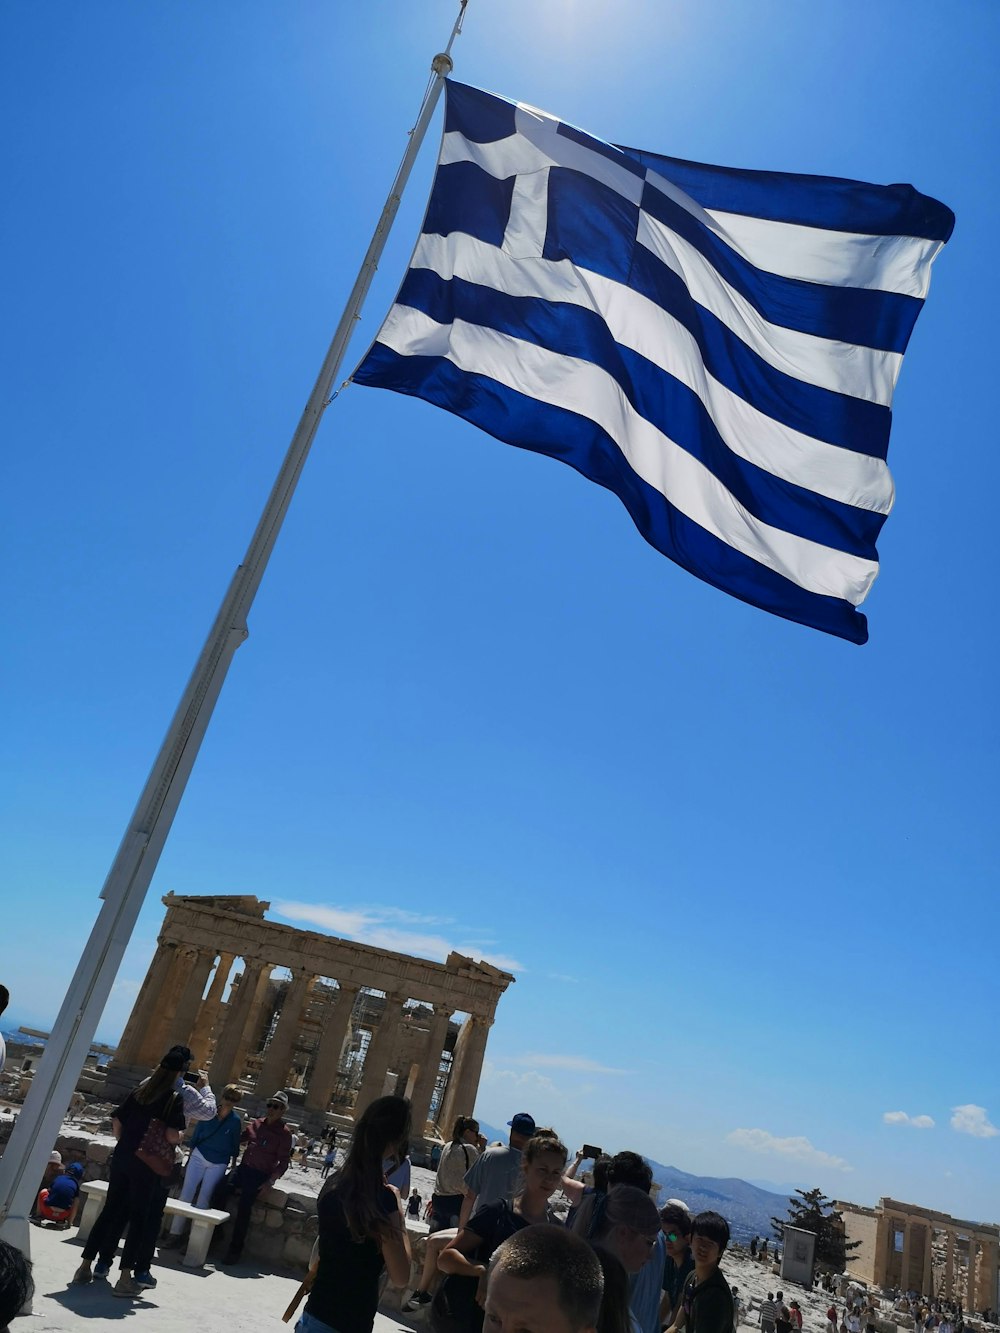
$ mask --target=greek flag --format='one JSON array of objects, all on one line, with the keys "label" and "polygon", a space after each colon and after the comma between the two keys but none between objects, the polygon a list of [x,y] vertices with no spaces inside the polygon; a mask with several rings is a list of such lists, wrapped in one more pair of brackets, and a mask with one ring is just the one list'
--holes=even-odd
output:
[{"label": "greek flag", "polygon": [[562,460],[619,497],[651,545],[699,578],[757,607],[861,644],[868,638],[861,605],[878,572],[876,540],[894,497],[886,460],[892,395],[910,334],[928,288],[931,263],[953,230],[951,210],[905,185],[878,186],[840,179],[721,168],[610,145],[538,110],[449,80],[442,148],[423,228],[396,301],[353,381],[421,397],[465,418],[502,441]]}]

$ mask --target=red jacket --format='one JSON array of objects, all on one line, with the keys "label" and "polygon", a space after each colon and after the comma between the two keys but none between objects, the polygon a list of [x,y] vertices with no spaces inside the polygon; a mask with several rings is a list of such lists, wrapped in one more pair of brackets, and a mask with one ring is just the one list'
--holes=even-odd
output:
[{"label": "red jacket", "polygon": [[288,1167],[293,1143],[292,1134],[288,1126],[282,1121],[272,1124],[267,1123],[266,1116],[252,1120],[243,1133],[242,1141],[247,1144],[241,1164],[255,1170],[266,1171],[271,1179],[275,1180],[285,1173]]}]

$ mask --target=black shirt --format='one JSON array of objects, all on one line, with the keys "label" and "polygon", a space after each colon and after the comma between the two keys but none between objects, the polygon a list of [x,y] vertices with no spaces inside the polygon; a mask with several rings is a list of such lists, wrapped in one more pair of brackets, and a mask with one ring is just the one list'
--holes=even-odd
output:
[{"label": "black shirt", "polygon": [[151,1120],[159,1117],[168,1127],[184,1132],[185,1126],[182,1099],[178,1093],[171,1090],[152,1103],[145,1104],[137,1101],[134,1093],[130,1093],[123,1103],[113,1111],[113,1117],[121,1123],[122,1128],[113,1159],[118,1165],[124,1165],[133,1157],[143,1138]]},{"label": "black shirt", "polygon": [[[438,1287],[432,1312],[431,1324],[471,1333],[480,1333],[483,1327],[484,1310],[476,1300],[480,1278],[456,1274],[448,1274]],[[466,1256],[473,1263],[487,1264],[494,1251],[508,1238],[529,1224],[504,1201],[481,1208],[466,1224],[466,1230],[479,1236],[480,1242],[474,1253]]]},{"label": "black shirt", "polygon": [[683,1307],[685,1314],[685,1333],[732,1333],[734,1325],[733,1302],[731,1290],[720,1268],[716,1267],[705,1281],[699,1285],[696,1274],[692,1271],[685,1284],[683,1296]]},{"label": "black shirt", "polygon": [[[357,1241],[351,1234],[340,1198],[335,1188],[322,1196],[318,1204],[319,1240],[319,1266],[306,1307],[307,1313],[342,1333],[371,1333],[378,1304],[379,1281],[384,1265],[380,1244],[372,1236]],[[378,1203],[379,1209],[389,1218],[397,1209],[396,1195],[387,1187],[382,1186]]]}]

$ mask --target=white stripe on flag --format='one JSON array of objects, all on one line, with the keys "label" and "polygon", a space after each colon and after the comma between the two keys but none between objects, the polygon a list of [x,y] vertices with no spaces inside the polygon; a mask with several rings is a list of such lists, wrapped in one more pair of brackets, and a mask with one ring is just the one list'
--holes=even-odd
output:
[{"label": "white stripe on flag", "polygon": [[458,232],[447,237],[425,234],[420,237],[410,266],[430,270],[447,280],[455,276],[505,294],[571,304],[593,310],[605,320],[615,342],[638,353],[688,387],[699,397],[728,446],[739,456],[778,477],[834,500],[876,512],[889,513],[893,502],[893,482],[885,461],[819,441],[770,418],[708,374],[699,348],[690,332],[656,303],[603,276],[575,268],[569,261],[537,261],[521,266],[493,246]]},{"label": "white stripe on flag", "polygon": [[929,289],[931,264],[944,242],[903,236],[879,236],[829,230],[811,226],[770,220],[712,209],[705,213],[715,224],[716,234],[756,267],[780,276],[826,285],[874,290],[925,298]]},{"label": "white stripe on flag", "polygon": [[855,605],[862,603],[878,571],[877,563],[830,548],[761,522],[748,512],[708,469],[631,408],[613,377],[592,363],[554,353],[491,329],[458,320],[443,326],[416,309],[397,304],[391,309],[378,340],[402,355],[444,356],[463,372],[482,375],[542,403],[570,410],[598,424],[615,441],[633,470],[693,521],[723,542],[810,592],[845,599]]}]

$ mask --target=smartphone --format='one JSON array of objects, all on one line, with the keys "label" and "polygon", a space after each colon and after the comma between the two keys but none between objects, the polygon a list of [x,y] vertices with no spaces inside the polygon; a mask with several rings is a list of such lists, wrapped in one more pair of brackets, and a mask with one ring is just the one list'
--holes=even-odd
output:
[{"label": "smartphone", "polygon": [[602,1154],[602,1148],[591,1145],[585,1144],[581,1147],[585,1158],[598,1159]]}]

